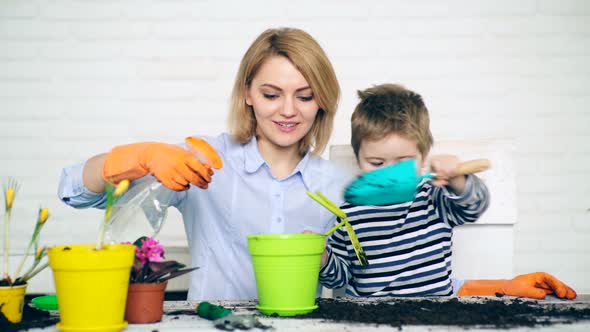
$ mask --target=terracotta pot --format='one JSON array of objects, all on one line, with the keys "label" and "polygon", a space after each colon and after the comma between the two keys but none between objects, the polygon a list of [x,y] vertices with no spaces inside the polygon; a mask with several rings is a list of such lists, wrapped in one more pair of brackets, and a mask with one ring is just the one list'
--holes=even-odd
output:
[{"label": "terracotta pot", "polygon": [[144,324],[157,322],[161,321],[163,312],[164,293],[168,282],[162,283],[133,283],[129,284],[127,301],[125,315],[125,320],[131,324]]}]

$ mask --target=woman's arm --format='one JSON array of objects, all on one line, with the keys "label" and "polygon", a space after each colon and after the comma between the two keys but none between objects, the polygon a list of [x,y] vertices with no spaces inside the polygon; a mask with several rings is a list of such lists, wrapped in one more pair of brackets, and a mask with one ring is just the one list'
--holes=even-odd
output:
[{"label": "woman's arm", "polygon": [[94,156],[87,160],[84,165],[83,172],[83,182],[85,187],[89,190],[96,193],[101,193],[105,191],[105,185],[106,183],[102,176],[102,171],[107,154],[105,153]]},{"label": "woman's arm", "polygon": [[178,146],[162,143],[155,143],[145,142],[118,146],[114,148],[107,154],[99,154],[89,159],[83,164],[78,164],[64,168],[60,180],[58,191],[59,198],[65,203],[76,208],[97,207],[104,207],[105,201],[105,192],[106,179],[115,184],[125,179],[132,181],[141,178],[150,173],[166,186],[171,189],[179,191],[188,189],[189,182],[201,188],[206,189],[213,173],[210,167],[201,163],[188,151]]}]

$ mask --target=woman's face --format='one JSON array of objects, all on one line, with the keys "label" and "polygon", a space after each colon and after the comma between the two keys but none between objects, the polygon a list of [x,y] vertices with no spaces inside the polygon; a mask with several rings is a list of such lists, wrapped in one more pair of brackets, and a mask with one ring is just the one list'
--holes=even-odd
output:
[{"label": "woman's face", "polygon": [[267,144],[280,149],[298,149],[298,143],[309,131],[312,126],[319,108],[315,100],[314,95],[308,83],[297,69],[287,58],[280,56],[273,56],[265,61],[252,81],[246,92],[246,103],[253,108],[257,126],[257,137],[260,144]]},{"label": "woman's face", "polygon": [[372,141],[363,140],[359,148],[358,157],[359,166],[363,173],[387,166],[393,165],[399,162],[411,159],[416,159],[416,164],[419,171],[423,166],[422,157],[415,140],[408,139],[397,134],[391,134],[378,140]]}]

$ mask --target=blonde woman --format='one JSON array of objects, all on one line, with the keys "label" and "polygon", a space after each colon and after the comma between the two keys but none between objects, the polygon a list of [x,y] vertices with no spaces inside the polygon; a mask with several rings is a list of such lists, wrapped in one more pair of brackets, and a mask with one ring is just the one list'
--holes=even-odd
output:
[{"label": "blonde woman", "polygon": [[84,163],[64,168],[58,193],[61,200],[74,207],[105,207],[105,178],[117,182],[123,179],[137,180],[152,175],[169,188],[176,190],[171,202],[182,214],[192,257],[191,266],[200,266],[199,270],[192,272],[188,300],[223,299],[253,299],[257,297],[255,281],[246,241],[246,235],[264,233],[299,233],[304,231],[323,232],[335,221],[331,214],[308,198],[304,192],[319,190],[333,198],[341,197],[343,188],[350,180],[349,176],[318,156],[325,148],[331,133],[340,92],[339,86],[333,67],[319,44],[307,33],[299,29],[283,28],[266,30],[253,42],[242,59],[233,88],[229,121],[230,132],[214,137],[204,137],[217,151],[225,165],[213,174],[180,146],[162,143],[145,142],[114,147],[109,153],[95,156]]}]

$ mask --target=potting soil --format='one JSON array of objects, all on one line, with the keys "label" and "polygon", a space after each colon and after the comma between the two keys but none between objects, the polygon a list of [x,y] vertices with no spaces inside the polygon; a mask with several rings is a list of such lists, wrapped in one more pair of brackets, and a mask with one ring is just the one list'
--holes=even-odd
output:
[{"label": "potting soil", "polygon": [[336,322],[342,321],[375,324],[384,324],[399,327],[406,325],[440,325],[469,326],[485,326],[503,328],[522,326],[530,326],[547,325],[557,323],[569,323],[581,320],[590,320],[590,307],[578,308],[569,306],[546,304],[541,305],[536,301],[513,299],[508,300],[484,299],[477,301],[462,301],[456,298],[445,300],[416,299],[408,300],[397,298],[385,301],[355,301],[339,299],[318,299],[319,308],[310,314],[300,316],[296,318],[318,318]]},{"label": "potting soil", "polygon": [[0,331],[5,332],[11,332],[22,331],[33,328],[41,328],[56,325],[59,321],[59,316],[55,315],[51,315],[48,311],[39,310],[31,307],[26,303],[23,308],[23,315],[21,323],[13,323],[7,320],[5,316],[0,312]]}]

